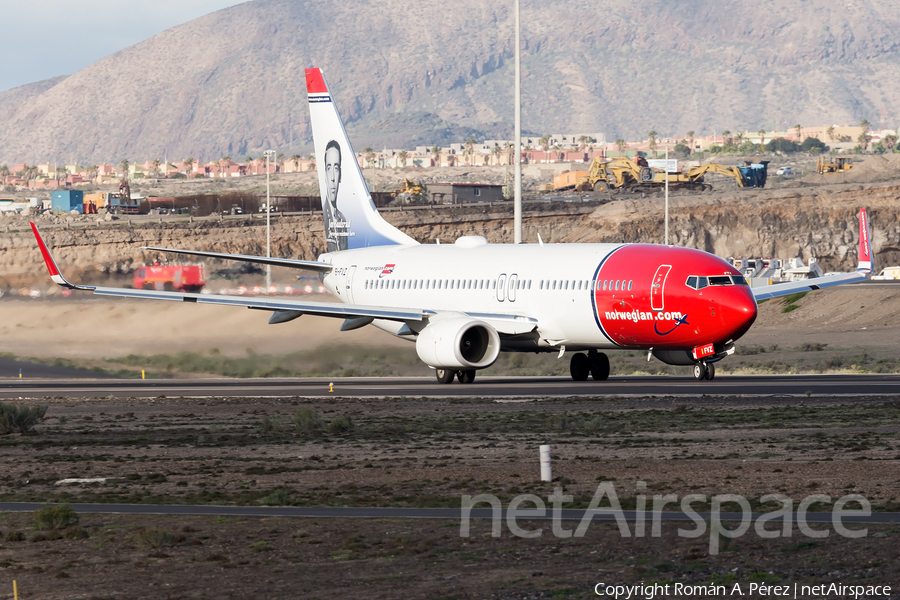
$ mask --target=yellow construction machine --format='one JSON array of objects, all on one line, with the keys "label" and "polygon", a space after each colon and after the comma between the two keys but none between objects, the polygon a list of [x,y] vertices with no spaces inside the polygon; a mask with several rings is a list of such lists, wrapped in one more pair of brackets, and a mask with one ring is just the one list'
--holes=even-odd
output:
[{"label": "yellow construction machine", "polygon": [[401,188],[392,195],[402,203],[407,203],[427,199],[426,190],[425,185],[406,179],[403,183]]},{"label": "yellow construction machine", "polygon": [[819,156],[817,160],[816,171],[817,174],[843,173],[849,171],[853,166],[851,157],[831,157]]},{"label": "yellow construction machine", "polygon": [[768,161],[734,167],[711,163],[692,168],[687,171],[671,172],[667,174],[664,170],[646,166],[640,166],[626,158],[606,158],[596,157],[592,163],[587,175],[578,179],[573,188],[578,192],[616,190],[638,192],[656,192],[664,188],[667,177],[670,189],[686,189],[698,191],[708,191],[712,189],[711,185],[704,182],[704,176],[709,173],[715,173],[734,178],[739,187],[765,187]]}]

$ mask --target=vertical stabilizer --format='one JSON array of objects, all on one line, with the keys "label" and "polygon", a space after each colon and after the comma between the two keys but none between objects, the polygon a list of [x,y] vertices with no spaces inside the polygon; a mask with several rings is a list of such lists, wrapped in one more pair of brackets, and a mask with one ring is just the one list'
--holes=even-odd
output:
[{"label": "vertical stabilizer", "polygon": [[417,242],[382,219],[375,207],[353,150],[321,70],[316,67],[305,71],[319,185],[322,200],[328,252],[382,245],[413,244]]},{"label": "vertical stabilizer", "polygon": [[871,237],[866,208],[860,210],[859,225],[860,229],[859,234],[859,261],[857,271],[862,271],[868,273],[874,272],[874,264],[871,246]]}]

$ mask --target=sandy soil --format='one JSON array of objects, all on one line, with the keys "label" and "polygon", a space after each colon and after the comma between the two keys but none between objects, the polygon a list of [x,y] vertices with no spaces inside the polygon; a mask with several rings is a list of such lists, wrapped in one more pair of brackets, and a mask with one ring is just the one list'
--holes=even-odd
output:
[{"label": "sandy soil", "polygon": [[[461,494],[491,493],[506,501],[523,492],[547,497],[557,485],[574,498],[570,506],[586,506],[599,481],[612,481],[625,509],[634,506],[637,481],[646,481],[650,494],[744,494],[756,507],[762,494],[783,493],[798,501],[811,494],[863,494],[877,510],[899,510],[900,414],[896,398],[782,400],[770,398],[699,398],[690,402],[655,399],[607,399],[506,403],[477,399],[432,399],[344,400],[339,404],[295,398],[159,399],[149,401],[48,399],[49,411],[32,436],[0,436],[0,455],[6,468],[0,479],[1,500],[340,506],[459,506]],[[97,598],[322,598],[359,596],[383,598],[589,598],[595,583],[683,582],[855,583],[897,585],[900,581],[897,526],[870,526],[867,537],[812,540],[795,531],[792,538],[764,539],[752,533],[726,544],[718,556],[708,554],[709,540],[677,537],[675,525],[663,525],[662,538],[621,537],[615,526],[593,524],[584,538],[557,539],[546,529],[539,539],[491,538],[488,523],[475,523],[470,538],[461,538],[458,521],[274,519],[85,515],[77,528],[58,533],[34,531],[27,515],[0,515],[0,568],[5,579],[17,578],[22,599]],[[555,483],[539,483],[538,444],[552,444]],[[115,484],[59,487],[54,482],[65,477],[114,477]],[[300,427],[296,412],[321,419],[321,426]],[[329,423],[350,416],[353,426],[339,431]]]}]

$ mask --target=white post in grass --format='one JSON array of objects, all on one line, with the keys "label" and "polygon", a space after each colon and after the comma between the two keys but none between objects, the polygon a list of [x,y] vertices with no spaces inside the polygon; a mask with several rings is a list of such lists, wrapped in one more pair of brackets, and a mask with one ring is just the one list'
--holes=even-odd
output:
[{"label": "white post in grass", "polygon": [[540,445],[540,459],[541,481],[548,482],[552,481],[551,449],[551,445]]}]

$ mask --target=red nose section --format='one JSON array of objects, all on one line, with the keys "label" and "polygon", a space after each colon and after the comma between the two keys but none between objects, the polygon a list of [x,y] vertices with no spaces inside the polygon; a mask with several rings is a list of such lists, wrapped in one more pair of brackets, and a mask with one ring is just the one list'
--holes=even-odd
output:
[{"label": "red nose section", "polygon": [[727,338],[720,341],[736,340],[743,336],[753,324],[757,316],[758,310],[756,301],[749,286],[740,286],[728,290],[730,298],[723,302],[723,328]]}]

